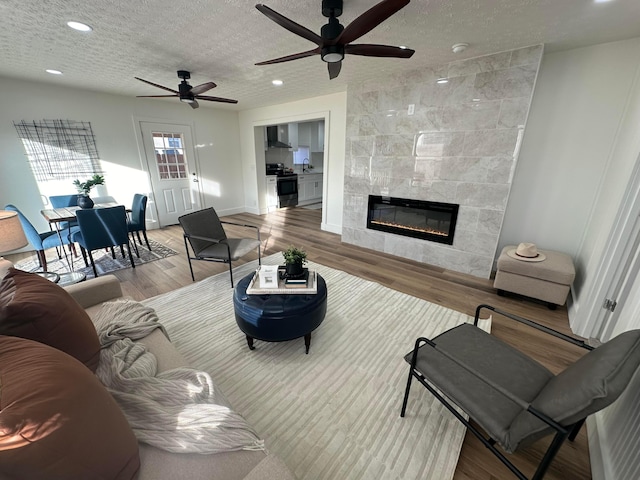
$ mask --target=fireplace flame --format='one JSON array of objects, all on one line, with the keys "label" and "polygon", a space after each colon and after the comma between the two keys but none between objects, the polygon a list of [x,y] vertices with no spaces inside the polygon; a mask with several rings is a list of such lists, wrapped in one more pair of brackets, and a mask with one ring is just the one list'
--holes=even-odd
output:
[{"label": "fireplace flame", "polygon": [[448,232],[444,232],[440,230],[436,230],[428,227],[420,227],[410,226],[398,223],[392,222],[388,222],[377,220],[371,220],[371,223],[383,226],[392,227],[410,231],[424,233],[446,237],[448,236]]}]

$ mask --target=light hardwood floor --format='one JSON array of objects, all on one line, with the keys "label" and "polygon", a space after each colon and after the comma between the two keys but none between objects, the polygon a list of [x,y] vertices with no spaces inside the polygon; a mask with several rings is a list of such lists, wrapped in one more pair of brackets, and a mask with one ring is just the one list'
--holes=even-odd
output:
[{"label": "light hardwood floor", "polygon": [[[299,208],[283,209],[267,215],[242,214],[224,217],[229,221],[260,226],[265,256],[279,252],[291,244],[305,248],[310,260],[384,285],[388,287],[473,316],[477,304],[486,303],[534,320],[567,334],[571,334],[565,306],[552,311],[542,304],[526,299],[498,296],[490,279],[482,279],[342,243],[339,235],[325,232],[320,229],[322,211]],[[113,272],[121,281],[126,295],[140,300],[167,292],[192,283],[185,253],[182,230],[178,225],[148,232],[149,237],[176,250],[178,255],[129,269]],[[514,345],[537,359],[552,371],[558,372],[581,356],[584,352],[522,326],[494,316],[492,333]],[[454,480],[509,480],[515,478],[472,434],[466,434]],[[545,479],[552,480],[591,479],[586,431],[584,427],[574,443],[566,442],[555,459]],[[517,454],[507,456],[526,474],[531,476],[550,441],[546,439]],[[227,265],[199,261],[193,262],[196,281],[214,274],[227,271]],[[228,229],[228,236],[243,235],[247,232],[233,227]],[[258,255],[250,255],[233,265],[255,260]],[[400,410],[403,392],[398,392],[398,415]]]}]

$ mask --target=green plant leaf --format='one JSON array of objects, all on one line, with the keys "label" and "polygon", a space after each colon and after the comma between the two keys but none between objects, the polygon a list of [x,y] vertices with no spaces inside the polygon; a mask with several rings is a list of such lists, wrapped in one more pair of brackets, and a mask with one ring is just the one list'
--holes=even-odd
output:
[{"label": "green plant leaf", "polygon": [[282,252],[286,264],[299,263],[305,263],[307,256],[306,252],[302,249],[294,246],[291,246]]}]

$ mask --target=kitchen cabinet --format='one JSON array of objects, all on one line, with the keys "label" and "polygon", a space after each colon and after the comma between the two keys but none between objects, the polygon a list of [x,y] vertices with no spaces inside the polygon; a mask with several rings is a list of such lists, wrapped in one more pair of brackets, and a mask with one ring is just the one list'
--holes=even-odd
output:
[{"label": "kitchen cabinet", "polygon": [[298,175],[298,204],[301,205],[316,203],[322,200],[323,192],[323,174],[305,174],[303,175]]},{"label": "kitchen cabinet", "polygon": [[324,121],[319,121],[317,122],[312,122],[311,132],[310,139],[310,152],[324,152]]},{"label": "kitchen cabinet", "polygon": [[316,175],[317,179],[313,182],[314,184],[314,189],[313,191],[314,199],[322,199],[323,195],[323,179],[322,175],[318,174],[320,175]]},{"label": "kitchen cabinet", "polygon": [[278,206],[277,183],[277,175],[266,175],[266,191],[267,207],[267,211],[270,212],[276,210]]},{"label": "kitchen cabinet", "polygon": [[324,152],[324,121],[313,121],[311,122],[302,122],[297,125],[297,145],[302,146],[308,146],[311,152]]},{"label": "kitchen cabinet", "polygon": [[311,122],[302,122],[298,124],[298,145],[303,146],[310,147],[311,143]]},{"label": "kitchen cabinet", "polygon": [[288,142],[284,142],[289,144],[293,150],[297,150],[299,145],[298,124],[296,123],[289,123],[288,126]]}]

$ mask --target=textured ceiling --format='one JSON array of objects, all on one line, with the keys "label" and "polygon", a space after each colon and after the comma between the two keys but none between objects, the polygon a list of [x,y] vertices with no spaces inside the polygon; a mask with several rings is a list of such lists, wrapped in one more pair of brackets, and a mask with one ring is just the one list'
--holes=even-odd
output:
[{"label": "textured ceiling", "polygon": [[[278,26],[255,9],[255,1],[238,0],[0,0],[0,75],[131,96],[134,102],[136,95],[153,95],[167,93],[135,80],[134,75],[174,89],[178,86],[177,69],[192,71],[191,85],[212,81],[219,86],[205,94],[240,100],[236,106],[201,101],[199,105],[238,110],[269,105],[346,90],[348,83],[446,62],[542,43],[549,52],[640,36],[640,0],[617,0],[607,3],[595,3],[591,0],[415,0],[355,43],[370,43],[408,46],[417,51],[411,59],[382,59],[347,55],[338,79],[329,80],[326,66],[318,56],[267,66],[254,66],[257,62],[312,49],[315,45]],[[262,0],[270,8],[317,33],[326,20],[321,14],[321,0]],[[339,21],[345,26],[375,4],[378,0],[344,0],[344,12]],[[90,33],[76,32],[65,25],[70,20],[85,22],[94,28]],[[453,54],[450,46],[460,42],[470,43],[470,47],[461,54]],[[61,70],[65,74],[57,77],[44,72],[48,68]],[[270,81],[277,78],[285,81],[282,87],[274,87]]]}]

